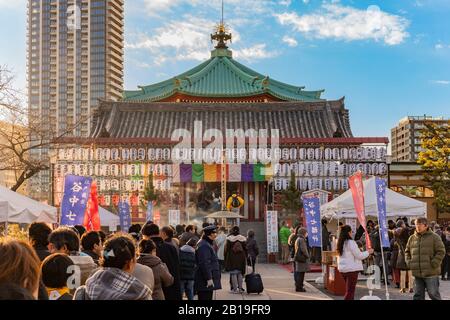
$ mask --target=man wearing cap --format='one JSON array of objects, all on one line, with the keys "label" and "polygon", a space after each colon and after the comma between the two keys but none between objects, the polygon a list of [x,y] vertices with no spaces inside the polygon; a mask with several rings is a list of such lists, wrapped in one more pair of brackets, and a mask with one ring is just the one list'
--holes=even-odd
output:
[{"label": "man wearing cap", "polygon": [[214,290],[218,290],[221,289],[221,275],[218,258],[212,244],[217,236],[217,226],[211,225],[204,228],[201,240],[197,243],[196,256],[197,268],[195,276],[195,291],[198,295],[198,300],[212,300]]}]

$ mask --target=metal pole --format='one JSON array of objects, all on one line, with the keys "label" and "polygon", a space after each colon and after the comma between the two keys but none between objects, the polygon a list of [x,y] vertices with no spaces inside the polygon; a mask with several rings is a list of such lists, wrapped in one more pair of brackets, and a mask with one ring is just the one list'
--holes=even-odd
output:
[{"label": "metal pole", "polygon": [[383,267],[384,278],[386,294],[386,300],[390,300],[390,298],[387,283],[386,266],[384,256],[383,243],[382,245],[381,232],[379,228],[379,232],[380,244],[382,257]]}]

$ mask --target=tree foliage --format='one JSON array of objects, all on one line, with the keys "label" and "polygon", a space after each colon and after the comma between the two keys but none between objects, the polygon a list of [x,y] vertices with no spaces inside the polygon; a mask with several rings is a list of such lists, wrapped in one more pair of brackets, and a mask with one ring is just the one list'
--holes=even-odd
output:
[{"label": "tree foliage", "polygon": [[435,196],[435,205],[439,213],[450,212],[450,134],[450,125],[444,126],[429,122],[430,123],[425,123],[424,128],[421,132],[421,143],[423,151],[419,153],[418,162],[422,167],[425,173],[423,178],[430,184]]},{"label": "tree foliage", "polygon": [[291,171],[290,183],[288,188],[282,192],[282,199],[281,204],[284,209],[289,213],[296,213],[302,208],[301,193],[297,188],[295,172]]},{"label": "tree foliage", "polygon": [[159,190],[157,190],[154,188],[153,179],[153,174],[154,173],[150,172],[146,186],[144,192],[144,199],[147,201],[153,201],[155,205],[158,205],[159,203],[160,195],[161,195]]},{"label": "tree foliage", "polygon": [[13,84],[14,77],[7,67],[0,66],[0,171],[14,172],[16,177],[16,182],[10,189],[16,191],[22,186],[24,182],[42,171],[48,170],[50,166],[50,160],[49,155],[51,152],[64,137],[71,135],[78,126],[89,119],[89,116],[80,118],[72,125],[68,125],[64,132],[56,132],[56,127],[49,117],[44,117],[38,113],[27,107],[25,95],[15,88]]}]

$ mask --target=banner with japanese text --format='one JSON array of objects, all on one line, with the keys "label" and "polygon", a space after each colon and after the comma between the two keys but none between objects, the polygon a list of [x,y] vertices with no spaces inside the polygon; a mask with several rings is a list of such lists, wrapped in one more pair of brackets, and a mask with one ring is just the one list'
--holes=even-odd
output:
[{"label": "banner with japanese text", "polygon": [[121,230],[123,232],[128,232],[129,229],[131,225],[131,220],[130,207],[128,203],[126,202],[122,202],[122,200],[119,204],[119,214]]},{"label": "banner with japanese text", "polygon": [[364,191],[361,171],[357,171],[356,173],[349,178],[349,184],[352,194],[355,210],[359,223],[362,225],[365,231],[366,246],[369,250],[372,246],[369,234],[367,232],[367,226],[365,214]]},{"label": "banner with japanese text", "polygon": [[266,214],[266,222],[267,244],[267,253],[276,253],[279,251],[278,244],[278,212],[276,211],[267,211]]},{"label": "banner with japanese text", "polygon": [[90,193],[92,178],[72,175],[65,175],[64,194],[61,207],[61,220],[60,225],[69,226],[82,225],[84,222],[84,217]]},{"label": "banner with japanese text", "polygon": [[377,198],[378,216],[378,220],[380,227],[380,232],[382,244],[383,247],[390,247],[390,243],[388,233],[387,221],[386,210],[386,182],[383,178],[376,177],[376,194]]},{"label": "banner with japanese text", "polygon": [[317,197],[313,197],[311,198],[303,198],[303,205],[305,214],[306,222],[308,233],[308,243],[310,247],[322,247],[321,234],[320,206],[320,199]]}]

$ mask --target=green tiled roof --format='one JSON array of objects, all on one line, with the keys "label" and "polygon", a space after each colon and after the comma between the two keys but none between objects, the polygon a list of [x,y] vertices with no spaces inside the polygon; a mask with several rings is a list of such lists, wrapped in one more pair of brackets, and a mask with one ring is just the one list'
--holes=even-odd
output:
[{"label": "green tiled roof", "polygon": [[151,85],[145,86],[138,86],[140,90],[132,91],[124,91],[123,96],[123,101],[155,102],[171,96],[175,93],[182,93],[190,96],[223,98],[248,97],[266,93],[270,94],[284,101],[300,101],[309,102],[322,101],[321,96],[324,90],[316,91],[305,91],[303,87],[297,87],[280,82],[260,74],[250,69],[234,60],[231,55],[231,51],[224,49],[217,49],[212,52],[212,56],[209,60],[190,70],[171,79]]}]

